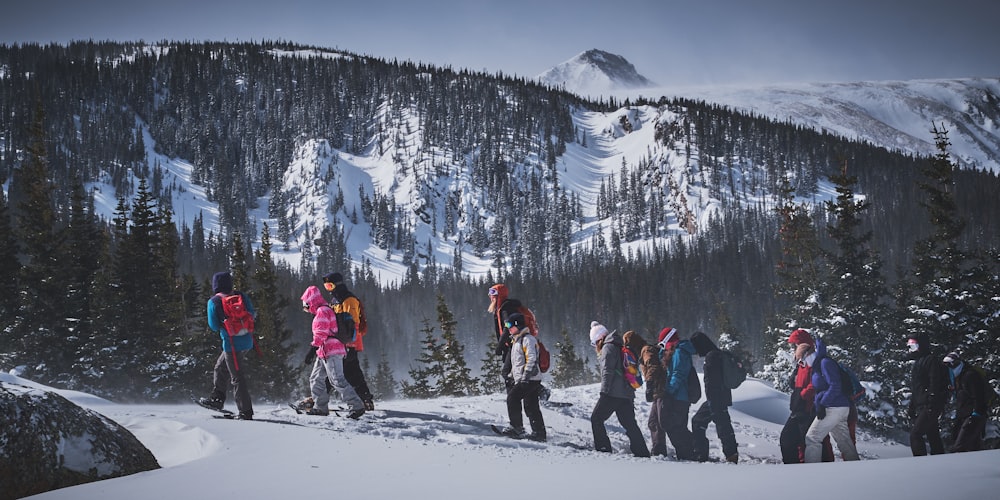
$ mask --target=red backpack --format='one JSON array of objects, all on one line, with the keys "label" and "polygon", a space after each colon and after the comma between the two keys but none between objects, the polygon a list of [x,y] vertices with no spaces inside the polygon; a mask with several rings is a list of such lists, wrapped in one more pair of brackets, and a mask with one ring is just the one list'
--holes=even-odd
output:
[{"label": "red backpack", "polygon": [[226,330],[230,336],[238,336],[248,334],[253,334],[255,325],[254,319],[247,309],[244,300],[242,293],[237,292],[232,295],[224,296],[220,296],[220,300],[225,318],[223,323]]},{"label": "red backpack", "polygon": [[539,369],[541,373],[546,373],[550,367],[551,364],[550,353],[541,341],[537,341],[538,349],[538,363]]}]

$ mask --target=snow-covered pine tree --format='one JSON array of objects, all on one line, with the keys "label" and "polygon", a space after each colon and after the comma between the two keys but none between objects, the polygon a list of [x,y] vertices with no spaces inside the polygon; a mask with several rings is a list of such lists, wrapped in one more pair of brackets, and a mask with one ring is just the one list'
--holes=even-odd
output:
[{"label": "snow-covered pine tree", "polygon": [[471,372],[464,358],[464,346],[458,341],[456,333],[456,322],[444,299],[443,295],[439,293],[437,297],[437,306],[438,322],[442,330],[442,348],[441,371],[442,375],[434,392],[439,396],[470,396],[478,394],[478,380],[471,376]]},{"label": "snow-covered pine tree", "polygon": [[823,316],[819,318],[817,323],[824,333],[823,340],[836,354],[836,360],[851,368],[867,386],[869,396],[858,402],[859,419],[867,425],[882,429],[892,428],[899,423],[898,416],[906,412],[893,411],[898,407],[897,390],[907,377],[903,365],[902,344],[890,305],[888,291],[881,273],[882,260],[871,248],[872,230],[861,231],[862,217],[870,205],[867,201],[856,197],[853,188],[857,181],[856,177],[848,175],[846,162],[841,172],[830,177],[838,194],[835,201],[826,201],[827,212],[831,220],[826,226],[835,248],[824,251],[828,278],[820,284]]},{"label": "snow-covered pine tree", "polygon": [[794,202],[794,188],[786,176],[779,190],[782,202],[776,210],[780,219],[779,228],[781,255],[776,272],[778,278],[775,293],[779,301],[776,307],[776,316],[770,321],[765,333],[765,364],[758,376],[771,381],[776,389],[784,391],[789,389],[788,378],[793,366],[792,350],[787,342],[788,334],[797,327],[813,331],[820,317],[819,288],[824,279],[821,253],[814,221],[808,205]]}]

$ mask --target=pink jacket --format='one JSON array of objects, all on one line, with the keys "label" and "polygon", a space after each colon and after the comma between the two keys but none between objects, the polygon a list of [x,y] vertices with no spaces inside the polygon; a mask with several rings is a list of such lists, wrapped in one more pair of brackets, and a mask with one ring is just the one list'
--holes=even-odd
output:
[{"label": "pink jacket", "polygon": [[343,343],[332,336],[337,333],[337,325],[334,311],[330,308],[319,289],[315,286],[309,286],[301,297],[303,304],[309,306],[309,312],[315,315],[312,324],[313,339],[311,345],[317,347],[317,356],[323,360],[332,355],[346,356],[346,349]]}]

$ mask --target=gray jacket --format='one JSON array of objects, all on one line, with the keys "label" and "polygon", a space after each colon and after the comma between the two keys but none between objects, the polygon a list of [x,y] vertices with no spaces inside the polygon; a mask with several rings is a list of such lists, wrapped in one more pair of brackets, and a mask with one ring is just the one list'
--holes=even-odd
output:
[{"label": "gray jacket", "polygon": [[623,343],[622,336],[615,331],[604,338],[604,342],[599,353],[599,362],[601,373],[601,394],[616,398],[629,399],[634,399],[635,390],[631,386],[624,378]]}]

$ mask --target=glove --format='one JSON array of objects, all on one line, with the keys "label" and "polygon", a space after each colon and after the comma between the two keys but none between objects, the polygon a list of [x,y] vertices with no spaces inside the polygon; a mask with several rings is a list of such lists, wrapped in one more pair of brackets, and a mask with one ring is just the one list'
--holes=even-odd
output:
[{"label": "glove", "polygon": [[305,364],[312,364],[316,358],[317,354],[317,347],[313,347],[308,351],[304,360]]},{"label": "glove", "polygon": [[645,398],[647,402],[653,402],[654,400],[654,395],[652,390],[646,390],[645,393]]},{"label": "glove", "polygon": [[818,419],[822,420],[826,415],[826,408],[823,406],[817,406],[816,411],[816,415]]}]

